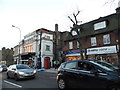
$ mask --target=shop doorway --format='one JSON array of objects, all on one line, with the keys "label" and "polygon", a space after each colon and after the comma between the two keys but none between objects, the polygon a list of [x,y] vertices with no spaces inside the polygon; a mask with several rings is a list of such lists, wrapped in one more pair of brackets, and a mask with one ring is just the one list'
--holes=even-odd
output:
[{"label": "shop doorway", "polygon": [[44,60],[44,68],[46,69],[50,69],[50,58],[49,57],[45,57]]}]

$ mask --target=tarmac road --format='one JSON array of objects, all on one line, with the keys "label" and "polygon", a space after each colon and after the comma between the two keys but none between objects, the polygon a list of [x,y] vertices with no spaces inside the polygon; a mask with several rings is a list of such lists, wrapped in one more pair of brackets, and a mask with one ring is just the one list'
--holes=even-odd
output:
[{"label": "tarmac road", "polygon": [[[0,76],[4,76],[1,78],[3,79],[2,82],[3,80],[2,85],[3,90],[6,89],[8,89],[9,88],[9,90],[10,90],[10,88],[14,88],[15,88],[15,90],[17,89],[16,88],[30,89],[32,88],[33,89],[51,89],[58,90],[57,86],[56,77],[57,73],[46,72],[44,71],[39,71],[41,72],[37,72],[36,77],[35,79],[27,79],[16,81],[13,79],[7,79],[6,74],[6,72],[4,72],[0,73]],[[2,74],[4,75],[1,75]]]}]

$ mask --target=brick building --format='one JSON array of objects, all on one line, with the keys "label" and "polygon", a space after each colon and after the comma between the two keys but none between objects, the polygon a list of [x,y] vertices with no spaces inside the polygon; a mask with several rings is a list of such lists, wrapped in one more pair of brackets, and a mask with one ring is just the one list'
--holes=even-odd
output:
[{"label": "brick building", "polygon": [[[73,28],[81,31],[78,32],[80,33],[79,36],[77,35],[72,36],[70,31],[69,34],[69,35],[64,42],[66,43],[63,50],[66,57],[66,61],[72,60],[76,60],[81,58],[80,53],[80,52],[79,48],[82,48],[82,52],[85,60],[86,58],[91,59],[98,59],[107,61],[113,63],[115,65],[119,65],[120,67],[120,54],[119,50],[120,42],[120,15],[119,11],[120,11],[118,7],[116,10],[116,13],[103,17],[101,17],[95,20],[79,25],[76,27],[74,26]],[[79,47],[79,45],[78,41],[79,39],[81,43],[81,47]]]}]

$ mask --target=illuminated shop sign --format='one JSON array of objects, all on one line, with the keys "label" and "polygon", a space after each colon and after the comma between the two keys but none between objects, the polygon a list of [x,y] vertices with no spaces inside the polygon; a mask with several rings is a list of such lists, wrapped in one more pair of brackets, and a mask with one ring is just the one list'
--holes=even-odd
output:
[{"label": "illuminated shop sign", "polygon": [[106,54],[113,53],[117,53],[116,46],[109,46],[105,47],[92,48],[87,49],[87,55],[98,54]]}]

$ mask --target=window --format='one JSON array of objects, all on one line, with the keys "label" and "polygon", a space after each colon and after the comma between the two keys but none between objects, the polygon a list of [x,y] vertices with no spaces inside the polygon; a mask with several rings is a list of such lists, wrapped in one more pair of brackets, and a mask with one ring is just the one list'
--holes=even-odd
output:
[{"label": "window", "polygon": [[104,35],[103,36],[103,43],[106,44],[110,44],[110,35],[108,34]]},{"label": "window", "polygon": [[78,62],[78,68],[79,70],[90,71],[95,70],[95,67],[93,65],[83,62]]},{"label": "window", "polygon": [[77,48],[79,48],[79,42],[77,40]]},{"label": "window", "polygon": [[98,30],[101,29],[106,28],[106,21],[104,21],[94,24],[94,30]]},{"label": "window", "polygon": [[48,45],[46,45],[46,51],[50,51],[50,46]]},{"label": "window", "polygon": [[73,49],[73,42],[69,42],[69,49]]},{"label": "window", "polygon": [[96,38],[97,37],[91,37],[91,46],[96,46],[97,45]]},{"label": "window", "polygon": [[65,68],[70,69],[75,69],[76,67],[77,62],[69,62],[71,63],[67,63],[65,67]]},{"label": "window", "polygon": [[17,69],[29,69],[31,68],[27,65],[17,65],[17,67],[16,65]]}]

